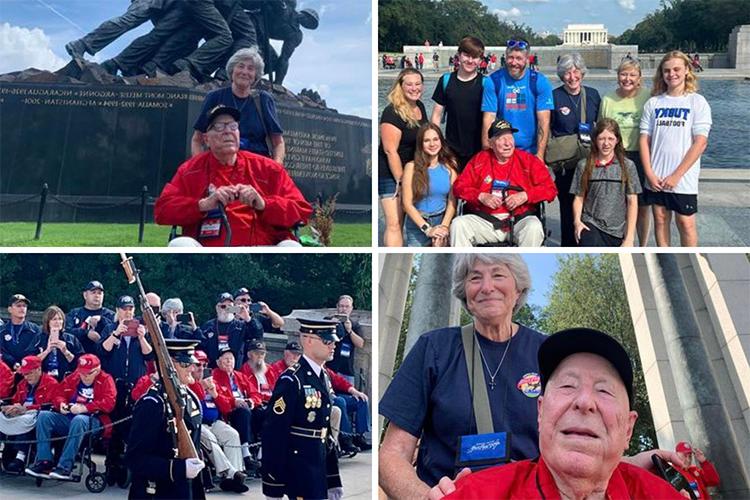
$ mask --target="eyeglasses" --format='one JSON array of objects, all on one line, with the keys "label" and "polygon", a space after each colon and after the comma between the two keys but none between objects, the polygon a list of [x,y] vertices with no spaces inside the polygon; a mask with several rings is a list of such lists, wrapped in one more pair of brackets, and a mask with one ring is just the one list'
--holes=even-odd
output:
[{"label": "eyeglasses", "polygon": [[307,337],[316,339],[322,342],[324,345],[329,346],[334,344],[336,342],[332,340],[325,340],[320,337],[316,335],[304,335]]},{"label": "eyeglasses", "polygon": [[221,309],[226,309],[232,306],[228,304],[221,304],[217,306]]},{"label": "eyeglasses", "polygon": [[249,298],[239,298],[234,300],[236,301],[234,302],[250,303],[251,301],[251,299]]},{"label": "eyeglasses", "polygon": [[217,132],[222,132],[227,129],[230,131],[237,131],[240,125],[234,121],[232,122],[217,122],[211,125],[212,126],[208,128]]},{"label": "eyeglasses", "polygon": [[186,369],[192,367],[193,365],[193,363],[185,362],[178,362],[177,364],[182,368]]},{"label": "eyeglasses", "polygon": [[507,42],[507,47],[511,49],[517,48],[521,50],[527,50],[531,47],[530,46],[528,42],[524,40],[520,40],[510,39]]}]

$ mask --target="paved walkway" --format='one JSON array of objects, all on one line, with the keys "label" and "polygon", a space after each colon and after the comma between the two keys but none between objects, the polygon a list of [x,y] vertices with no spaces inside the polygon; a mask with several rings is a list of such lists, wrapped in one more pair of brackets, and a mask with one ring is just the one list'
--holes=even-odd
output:
[{"label": "paved walkway", "polygon": [[[7,499],[13,498],[26,500],[37,499],[74,500],[121,499],[127,498],[127,490],[120,489],[116,486],[107,488],[100,494],[89,493],[83,482],[79,483],[52,481],[44,481],[40,487],[36,487],[34,478],[10,476],[0,473],[0,498]],[[344,498],[348,500],[370,500],[372,496],[372,452],[359,453],[355,458],[341,460],[339,465],[344,485]],[[246,484],[251,488],[248,492],[242,495],[217,491],[208,493],[208,498],[251,498],[258,499],[263,498],[261,490],[261,480],[254,480]],[[95,455],[94,459],[99,465],[103,464],[103,457]]]},{"label": "paved walkway", "polygon": [[[699,246],[704,247],[750,247],[750,169],[701,169],[698,220]],[[560,247],[559,206],[557,200],[547,205],[547,226],[552,232],[545,245],[551,247]],[[379,220],[379,246],[383,246],[382,239],[384,221],[381,214]],[[673,223],[672,238],[672,246],[679,246],[679,236]],[[649,246],[655,246],[652,228]]]}]

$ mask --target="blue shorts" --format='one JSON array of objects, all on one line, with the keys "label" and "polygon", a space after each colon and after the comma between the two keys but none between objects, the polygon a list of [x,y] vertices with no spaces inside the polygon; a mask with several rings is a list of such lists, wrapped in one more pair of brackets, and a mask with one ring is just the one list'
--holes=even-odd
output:
[{"label": "blue shorts", "polygon": [[397,184],[394,178],[390,176],[385,178],[378,176],[378,190],[379,198],[382,199],[393,198],[397,191]]},{"label": "blue shorts", "polygon": [[[405,245],[411,247],[420,247],[431,246],[432,242],[431,238],[424,234],[409,216],[406,217],[405,226],[406,232]],[[423,218],[432,226],[440,225],[446,211],[442,211],[434,215],[422,214]]]}]

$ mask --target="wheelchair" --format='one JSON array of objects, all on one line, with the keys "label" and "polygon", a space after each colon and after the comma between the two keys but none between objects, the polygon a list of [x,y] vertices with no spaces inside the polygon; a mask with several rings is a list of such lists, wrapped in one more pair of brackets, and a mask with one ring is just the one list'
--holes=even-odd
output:
[{"label": "wheelchair", "polygon": [[[508,233],[508,237],[502,242],[483,243],[472,245],[475,247],[517,247],[514,233],[515,225],[523,218],[527,216],[536,216],[541,223],[544,236],[541,246],[545,246],[546,239],[551,235],[551,231],[547,228],[545,208],[545,202],[538,202],[535,209],[526,213],[521,217],[516,217],[511,210],[507,219],[501,221],[484,212],[470,210],[465,200],[459,200],[457,215],[475,215],[493,224],[501,223],[506,225],[494,229],[500,229]],[[505,185],[501,191],[501,196],[504,203],[509,192],[523,192],[524,188],[514,185]]]}]

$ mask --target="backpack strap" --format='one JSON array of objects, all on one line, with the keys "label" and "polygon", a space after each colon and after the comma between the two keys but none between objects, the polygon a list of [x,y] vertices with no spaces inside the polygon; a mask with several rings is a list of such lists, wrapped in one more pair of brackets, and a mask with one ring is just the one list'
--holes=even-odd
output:
[{"label": "backpack strap", "polygon": [[462,326],[461,331],[461,335],[467,369],[469,385],[472,397],[473,409],[474,416],[476,420],[477,432],[479,434],[493,433],[494,431],[484,371],[479,349],[477,349],[473,323]]},{"label": "backpack strap", "polygon": [[273,158],[273,145],[270,138],[266,124],[265,116],[262,107],[261,103],[260,92],[256,89],[251,90],[251,96],[259,116],[264,132],[264,136],[265,140],[269,153],[269,157]]}]

